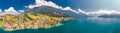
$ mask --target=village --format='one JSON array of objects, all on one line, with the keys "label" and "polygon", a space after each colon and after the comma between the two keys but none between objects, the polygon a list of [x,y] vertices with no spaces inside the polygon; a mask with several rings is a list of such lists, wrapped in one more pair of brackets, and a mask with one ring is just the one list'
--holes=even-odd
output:
[{"label": "village", "polygon": [[15,30],[20,29],[33,28],[37,29],[38,28],[48,28],[54,26],[56,26],[60,24],[59,22],[65,19],[62,17],[53,17],[41,14],[33,15],[35,14],[29,13],[25,13],[23,14],[22,14],[18,16],[8,14],[3,16],[0,16],[0,28],[2,28],[6,30]]}]

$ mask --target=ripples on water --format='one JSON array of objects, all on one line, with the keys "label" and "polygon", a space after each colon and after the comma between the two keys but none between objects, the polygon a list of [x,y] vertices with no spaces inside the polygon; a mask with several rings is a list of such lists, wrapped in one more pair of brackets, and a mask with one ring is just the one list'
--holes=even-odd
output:
[{"label": "ripples on water", "polygon": [[79,19],[74,19],[66,21],[63,21],[62,24],[64,25],[60,26],[47,29],[42,28],[36,29],[27,29],[12,31],[5,31],[1,29],[0,32],[1,33],[120,33],[120,18],[83,18]]},{"label": "ripples on water", "polygon": [[82,29],[86,32],[81,32],[84,33],[120,33],[120,18],[99,18],[95,17],[97,18],[88,18],[86,19],[82,18],[84,19],[79,19],[80,22],[84,24],[80,24],[83,25],[79,27],[84,27],[80,29]]}]

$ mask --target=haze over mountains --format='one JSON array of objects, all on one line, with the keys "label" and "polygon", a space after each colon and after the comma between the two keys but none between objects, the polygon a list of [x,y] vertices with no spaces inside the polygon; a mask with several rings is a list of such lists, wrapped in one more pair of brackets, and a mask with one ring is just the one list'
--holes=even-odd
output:
[{"label": "haze over mountains", "polygon": [[109,15],[102,15],[98,17],[107,18],[120,18],[120,14],[111,14]]},{"label": "haze over mountains", "polygon": [[[30,9],[30,11],[44,11],[45,13],[44,14],[51,14],[52,12],[57,12],[57,13],[60,13],[62,15],[63,14],[64,16],[71,16],[71,17],[75,17],[75,18],[87,18],[87,17],[101,17],[101,18],[120,18],[120,14],[118,13],[113,12],[113,13],[109,13],[109,12],[101,12],[100,10],[99,12],[84,12],[84,11],[80,11],[79,9],[78,11],[72,11],[72,10],[62,10],[62,9],[58,9],[53,7],[50,7],[50,6],[40,6],[40,7],[35,7],[36,8]],[[21,13],[15,10],[14,10],[14,8],[11,7],[11,8],[8,9],[9,9],[3,12],[2,11],[0,12],[0,16],[6,15],[5,14],[19,15],[19,14],[22,14]],[[11,10],[11,11],[8,11],[8,10]],[[26,12],[29,12],[29,11],[26,11]],[[14,10],[14,11],[13,10]],[[24,13],[24,12],[23,13]]]},{"label": "haze over mountains", "polygon": [[[76,10],[74,10],[70,7],[64,7],[64,8],[54,3],[54,2],[42,0],[35,0],[35,4],[26,6],[24,7],[29,8],[28,10],[36,11],[34,10],[41,11],[45,11],[46,13],[45,14],[50,12],[54,12],[54,11],[58,13],[63,14],[68,16],[68,15],[72,17],[78,18],[82,18],[93,17],[101,17],[101,19],[104,15],[104,17],[113,18],[118,18],[120,14],[120,12],[115,10],[101,10],[88,12],[84,11],[80,9]],[[0,16],[6,15],[7,14],[18,15],[25,12],[29,12],[28,11],[20,10],[16,10],[12,7],[9,8],[5,10],[0,10]],[[108,15],[109,15],[109,16],[108,17]]]},{"label": "haze over mountains", "polygon": [[89,17],[89,16],[83,13],[79,13],[79,14],[74,12],[70,10],[65,10],[57,9],[52,7],[46,6],[40,6],[42,7],[37,7],[30,10],[31,12],[31,10],[34,11],[40,11],[47,12],[43,14],[48,14],[46,13],[51,14],[51,12],[56,12],[61,14],[62,16],[62,14],[66,16],[69,16],[77,18],[84,18]]}]

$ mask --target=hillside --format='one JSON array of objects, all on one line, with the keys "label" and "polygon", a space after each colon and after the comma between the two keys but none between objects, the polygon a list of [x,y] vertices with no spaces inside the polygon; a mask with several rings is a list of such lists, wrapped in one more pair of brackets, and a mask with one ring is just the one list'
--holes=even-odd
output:
[{"label": "hillside", "polygon": [[57,12],[57,10],[55,11],[49,11],[46,9],[40,10],[36,10],[40,8],[35,8],[33,9],[32,9],[26,12],[16,16],[17,15],[7,14],[3,16],[0,16],[0,27],[6,30],[15,30],[19,29],[32,28],[48,28],[54,26],[58,26],[61,20],[62,21],[66,20],[69,18],[67,17],[72,18],[74,18],[70,16],[72,15],[65,14],[61,12]]},{"label": "hillside", "polygon": [[47,6],[40,6],[42,7],[37,7],[29,10],[31,11],[28,12],[33,11],[36,13],[40,13],[51,16],[60,17],[66,17],[79,18],[85,18],[90,17],[90,16],[83,13],[80,13],[78,14],[70,10],[65,10],[57,9],[53,7]]}]

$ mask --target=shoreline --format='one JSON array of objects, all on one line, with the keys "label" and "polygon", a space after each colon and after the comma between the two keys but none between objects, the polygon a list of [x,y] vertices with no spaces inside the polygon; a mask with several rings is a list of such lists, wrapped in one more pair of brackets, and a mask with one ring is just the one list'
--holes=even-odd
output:
[{"label": "shoreline", "polygon": [[72,19],[74,19],[70,17],[68,18],[59,18],[61,19],[57,21],[59,22],[55,25],[49,25],[42,27],[34,27],[24,28],[12,29],[6,29],[1,27],[0,29],[3,29],[5,31],[13,31],[18,30],[31,29],[37,29],[41,28],[48,29],[54,27],[62,26],[63,25],[62,22],[65,21]]},{"label": "shoreline", "polygon": [[[40,27],[36,28],[29,28],[17,29],[9,30],[2,28],[0,28],[1,29],[5,31],[14,31],[19,30],[30,29],[39,29]],[[63,24],[61,22],[59,23],[55,26],[53,26],[43,27],[43,29],[49,29],[50,28],[62,26]]]}]

